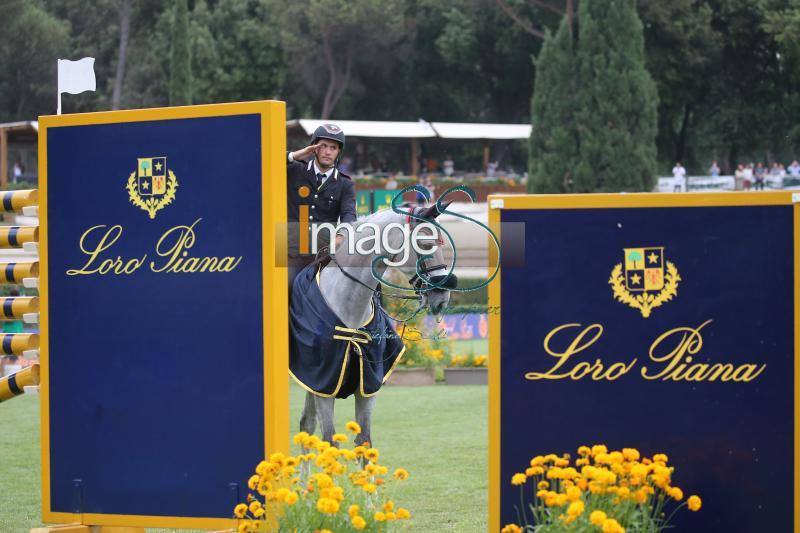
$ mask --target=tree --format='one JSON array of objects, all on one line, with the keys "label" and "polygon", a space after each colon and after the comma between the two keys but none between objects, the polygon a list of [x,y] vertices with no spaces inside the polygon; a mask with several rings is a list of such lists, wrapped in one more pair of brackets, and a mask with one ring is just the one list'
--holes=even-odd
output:
[{"label": "tree", "polygon": [[174,15],[171,38],[170,55],[170,73],[169,96],[170,105],[192,105],[192,84],[191,53],[189,29],[189,16],[187,4],[187,0],[175,0],[174,9]]},{"label": "tree", "polygon": [[300,81],[311,98],[318,113],[323,119],[330,118],[342,99],[368,76],[388,76],[392,68],[404,53],[411,37],[404,24],[402,0],[315,0],[286,4],[278,0],[270,0],[269,9],[280,16],[276,26],[281,28],[281,43],[289,65],[296,79]]},{"label": "tree", "polygon": [[712,9],[705,0],[674,0],[667,2],[656,0],[639,0],[638,11],[644,26],[644,32],[647,68],[654,78],[659,94],[657,147],[659,161],[662,167],[669,170],[676,161],[682,161],[686,167],[699,164],[698,144],[690,141],[695,133],[698,120],[702,120],[712,88],[717,81],[714,72],[720,59],[721,35],[712,25]]},{"label": "tree", "polygon": [[118,0],[117,6],[119,21],[119,47],[118,58],[114,83],[112,99],[112,109],[116,110],[120,108],[120,104],[126,68],[127,51],[130,32],[130,28],[132,0]]},{"label": "tree", "polygon": [[580,192],[601,191],[647,191],[652,189],[656,170],[657,91],[654,82],[645,68],[644,43],[641,22],[636,12],[634,0],[583,0],[580,5],[578,16],[579,35],[576,56],[577,60],[576,123],[579,139],[579,162],[575,172],[575,189]]},{"label": "tree", "polygon": [[566,16],[554,36],[547,30],[541,51],[536,61],[537,72],[531,106],[532,129],[529,147],[529,191],[539,193],[567,192],[571,190],[572,174],[578,160],[578,137],[574,119],[575,63],[572,32]]},{"label": "tree", "polygon": [[0,6],[0,20],[4,20],[3,37],[0,42],[0,120],[32,120],[40,114],[53,114],[56,104],[56,61],[67,45],[69,37],[69,28],[67,24],[45,11],[39,1],[9,0]]}]

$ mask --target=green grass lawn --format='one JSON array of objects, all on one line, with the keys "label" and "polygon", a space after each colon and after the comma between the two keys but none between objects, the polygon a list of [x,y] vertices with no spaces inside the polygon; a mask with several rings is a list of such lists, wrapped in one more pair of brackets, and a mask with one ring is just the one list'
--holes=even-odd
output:
[{"label": "green grass lawn", "polygon": [[[429,387],[385,387],[378,396],[373,421],[373,442],[381,453],[381,463],[391,468],[404,467],[412,473],[408,481],[397,485],[395,501],[411,510],[413,519],[408,530],[418,532],[452,531],[485,533],[487,526],[488,503],[487,484],[487,388],[483,386],[453,386],[437,385]],[[39,401],[37,396],[24,396],[0,404],[0,491],[0,533],[28,533],[30,528],[41,526],[39,438]],[[293,385],[290,390],[292,434],[298,430],[298,421],[304,392]],[[351,399],[336,402],[337,429],[342,429],[346,421],[354,418],[354,403]]]}]

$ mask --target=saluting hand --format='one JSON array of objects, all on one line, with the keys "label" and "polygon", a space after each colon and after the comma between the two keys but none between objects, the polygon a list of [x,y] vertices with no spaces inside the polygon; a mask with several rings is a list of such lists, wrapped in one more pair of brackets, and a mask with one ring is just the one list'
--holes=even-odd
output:
[{"label": "saluting hand", "polygon": [[298,151],[292,152],[292,158],[297,161],[305,160],[309,157],[316,154],[319,144],[314,144],[306,147]]}]

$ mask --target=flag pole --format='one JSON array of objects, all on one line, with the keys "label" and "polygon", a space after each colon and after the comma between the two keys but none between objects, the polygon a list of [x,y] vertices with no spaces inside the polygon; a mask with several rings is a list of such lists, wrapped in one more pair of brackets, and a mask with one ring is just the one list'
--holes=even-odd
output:
[{"label": "flag pole", "polygon": [[57,115],[61,115],[61,92],[58,92],[57,103]]}]

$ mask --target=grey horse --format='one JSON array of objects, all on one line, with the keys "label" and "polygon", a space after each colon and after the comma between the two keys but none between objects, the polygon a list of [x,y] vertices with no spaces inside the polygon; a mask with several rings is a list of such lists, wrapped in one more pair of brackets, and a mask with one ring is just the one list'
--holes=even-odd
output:
[{"label": "grey horse", "polygon": [[[357,328],[368,319],[372,310],[373,287],[378,286],[370,267],[377,254],[349,253],[350,236],[345,232],[339,232],[344,234],[344,240],[337,246],[333,255],[335,262],[331,262],[319,273],[319,291],[330,309],[347,328]],[[331,442],[334,434],[334,398],[307,392],[299,425],[301,431],[314,434],[317,419],[321,427],[323,440]],[[355,397],[355,421],[361,426],[361,432],[355,439],[356,444],[373,443],[371,435],[371,418],[376,396],[365,396],[356,390]],[[386,208],[354,223],[354,240],[363,235],[358,226],[370,222],[381,228],[381,235],[389,224],[407,224],[411,220],[406,216]],[[444,279],[450,280],[449,286],[455,286],[455,275],[450,273],[442,254],[441,246],[437,246],[425,264],[431,269],[423,274],[438,285]],[[438,317],[449,302],[450,292],[446,287],[421,291],[419,305],[429,310]],[[398,250],[403,244],[404,236],[401,231],[387,231],[387,250]],[[419,255],[410,246],[411,251],[401,270],[414,272]],[[428,220],[434,219],[440,213],[434,205],[428,208],[418,208],[415,214]],[[387,268],[382,261],[375,268],[381,278]],[[430,235],[432,230],[420,227],[420,233]]]}]

